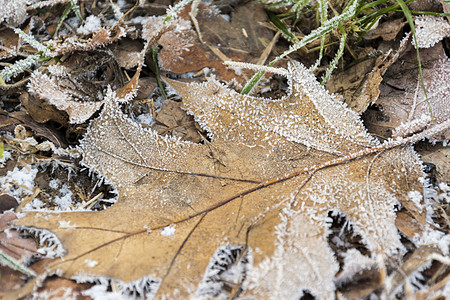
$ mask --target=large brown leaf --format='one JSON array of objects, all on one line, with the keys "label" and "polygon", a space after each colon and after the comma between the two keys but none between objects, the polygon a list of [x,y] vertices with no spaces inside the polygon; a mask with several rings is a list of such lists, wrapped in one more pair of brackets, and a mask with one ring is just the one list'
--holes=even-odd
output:
[{"label": "large brown leaf", "polygon": [[423,188],[417,179],[422,176],[419,160],[409,147],[369,153],[368,148],[382,148],[368,136],[357,115],[328,94],[302,65],[293,62],[288,71],[292,92],[286,99],[272,100],[239,95],[213,80],[199,84],[168,81],[182,96],[184,106],[210,134],[210,141],[197,144],[160,136],[156,133],[142,128],[122,113],[117,104],[118,99],[111,93],[99,118],[93,121],[81,145],[85,164],[114,182],[120,191],[119,201],[106,211],[50,214],[28,214],[16,224],[48,229],[57,235],[67,252],[64,258],[49,266],[50,270],[60,269],[63,275],[83,280],[98,276],[117,279],[127,283],[133,280],[143,294],[181,299],[191,296],[223,296],[242,288],[241,296],[253,296],[264,299],[298,299],[305,288],[320,298],[333,298],[335,288],[333,280],[339,266],[326,240],[330,211],[346,214],[374,257],[401,254],[403,250],[395,224],[394,206],[400,201],[420,222],[424,223],[424,213],[419,204],[407,199],[407,194],[420,195]]}]

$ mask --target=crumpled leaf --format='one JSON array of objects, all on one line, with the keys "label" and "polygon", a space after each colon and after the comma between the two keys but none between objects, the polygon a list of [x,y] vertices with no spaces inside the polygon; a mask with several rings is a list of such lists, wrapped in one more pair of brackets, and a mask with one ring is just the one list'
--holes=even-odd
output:
[{"label": "crumpled leaf", "polygon": [[54,105],[59,110],[66,111],[69,116],[70,123],[82,123],[88,119],[103,105],[103,101],[76,101],[68,88],[64,89],[58,84],[59,78],[55,76],[51,78],[47,75],[37,70],[33,72],[29,85],[30,91],[42,99],[46,99],[48,103]]},{"label": "crumpled leaf", "polygon": [[[100,276],[116,279],[126,283],[139,280],[142,292],[160,298],[215,297],[226,296],[237,286],[243,289],[241,296],[280,299],[298,299],[306,289],[320,298],[334,299],[334,278],[338,265],[326,240],[329,211],[342,212],[349,218],[374,257],[401,254],[403,250],[395,224],[394,206],[400,202],[423,224],[425,211],[420,205],[405,198],[409,191],[421,192],[423,188],[418,179],[422,174],[418,157],[407,147],[363,155],[369,147],[375,147],[379,144],[369,137],[357,115],[330,95],[301,64],[293,62],[288,70],[293,92],[282,100],[273,100],[240,95],[215,81],[189,84],[166,80],[181,95],[185,109],[209,132],[209,141],[197,144],[159,135],[155,132],[144,129],[121,112],[113,93],[109,94],[103,111],[98,119],[94,120],[80,146],[84,154],[83,163],[111,180],[120,190],[119,201],[106,211],[51,214],[28,214],[15,224],[44,228],[55,233],[68,251],[65,257],[49,266],[49,270],[61,270],[63,276],[76,278],[80,281],[91,281]],[[60,228],[60,221],[69,222],[73,227]]]},{"label": "crumpled leaf", "polygon": [[370,40],[380,38],[380,37],[385,41],[389,41],[394,40],[400,31],[404,26],[407,22],[402,18],[398,18],[400,19],[397,19],[381,23],[379,26],[370,30],[364,35],[364,39]]},{"label": "crumpled leaf", "polygon": [[[390,55],[383,55],[376,58],[368,59],[364,59],[359,63],[351,67],[350,69],[332,76],[326,85],[327,89],[331,92],[341,94],[343,97],[343,101],[354,111],[358,113],[364,112],[370,104],[376,103],[380,93],[379,86],[383,79],[382,75],[386,68],[391,64],[393,60],[388,60]],[[369,48],[362,53],[367,57],[374,50]]]},{"label": "crumpled leaf", "polygon": [[[419,130],[431,123],[439,124],[449,119],[450,115],[449,94],[450,96],[450,61],[446,56],[443,50],[441,42],[432,48],[421,50],[421,56],[424,62],[423,75],[424,86],[427,92],[426,98],[418,76],[417,67],[417,63],[415,51],[411,51],[400,61],[394,64],[386,73],[384,83],[380,86],[381,94],[376,103],[380,109],[377,111],[369,111],[366,121],[366,125],[373,132],[385,137],[389,137],[393,133],[397,133],[393,130],[403,124],[403,131],[413,133],[417,124]],[[448,129],[430,138],[436,140],[444,140],[450,138],[450,130]],[[422,123],[423,127],[419,128]]]},{"label": "crumpled leaf", "polygon": [[[257,62],[266,47],[262,41],[270,41],[273,37],[271,30],[263,26],[263,22],[268,22],[268,18],[261,6],[255,2],[247,2],[237,6],[229,21],[219,14],[216,8],[200,3],[197,8],[196,17],[202,37],[202,42],[198,39],[198,34],[190,24],[188,12],[192,12],[190,7],[186,8],[181,14],[180,18],[175,21],[177,25],[176,29],[164,32],[158,41],[162,48],[158,54],[159,66],[164,70],[178,74],[182,74],[190,72],[197,72],[207,67],[222,80],[229,81],[236,80],[243,84],[243,77],[226,67],[222,62],[227,60],[253,62]],[[158,31],[155,19],[149,19],[144,26],[143,38],[147,39]]]},{"label": "crumpled leaf", "polygon": [[91,38],[84,40],[79,39],[76,35],[68,38],[63,41],[58,41],[50,40],[48,43],[52,50],[52,54],[59,55],[70,53],[77,51],[91,51],[112,43],[126,35],[126,28],[118,26],[114,31],[102,28],[95,33]]}]

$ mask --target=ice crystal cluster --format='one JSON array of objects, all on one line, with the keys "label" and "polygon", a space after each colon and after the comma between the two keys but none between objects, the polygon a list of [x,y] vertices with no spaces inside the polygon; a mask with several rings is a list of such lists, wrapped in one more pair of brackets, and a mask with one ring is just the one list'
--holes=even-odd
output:
[{"label": "ice crystal cluster", "polygon": [[29,91],[42,99],[45,99],[48,103],[53,105],[58,109],[67,112],[71,123],[82,123],[88,119],[103,105],[103,101],[79,101],[79,99],[84,100],[85,96],[74,87],[63,87],[61,83],[64,79],[65,80],[71,83],[77,83],[76,79],[72,77],[64,66],[49,66],[48,69],[52,77],[37,70],[32,73],[30,81],[28,85]]},{"label": "ice crystal cluster", "polygon": [[0,0],[0,23],[5,22],[9,25],[13,26],[17,25],[21,23],[25,20],[27,13],[27,5],[33,1],[27,0]]},{"label": "ice crystal cluster", "polygon": [[446,19],[442,17],[433,16],[429,15],[424,15],[415,18],[416,33],[417,45],[420,48],[429,48],[433,46],[444,38],[450,35],[450,25]]}]

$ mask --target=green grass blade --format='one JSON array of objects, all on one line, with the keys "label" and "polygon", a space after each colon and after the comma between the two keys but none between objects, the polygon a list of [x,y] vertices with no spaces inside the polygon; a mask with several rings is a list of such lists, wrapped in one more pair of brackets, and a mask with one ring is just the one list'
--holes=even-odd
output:
[{"label": "green grass blade", "polygon": [[341,36],[339,48],[335,56],[326,71],[326,72],[321,81],[321,83],[323,86],[330,77],[333,71],[337,66],[339,60],[343,55],[346,41],[347,35],[342,25],[339,25],[340,31],[341,29],[342,36]]},{"label": "green grass blade", "polygon": [[431,105],[429,101],[423,79],[423,75],[419,49],[417,45],[417,41],[415,33],[415,27],[411,12],[404,1],[402,0],[396,0],[400,6],[410,26],[416,50],[418,63],[419,75],[422,88],[424,92],[425,98],[428,105],[429,110],[431,119],[434,123],[434,119],[432,110]]},{"label": "green grass blade", "polygon": [[[413,14],[424,15],[429,15],[442,17],[446,17],[450,16],[450,13],[441,13],[425,11],[415,11],[411,10],[409,11]],[[401,10],[394,10],[397,12],[403,11]]]},{"label": "green grass blade", "polygon": [[0,250],[0,264],[3,265],[7,266],[24,274],[33,277],[37,276],[36,275],[36,273],[32,270],[26,267],[15,259],[7,254]]},{"label": "green grass blade", "polygon": [[57,38],[57,34],[64,21],[67,17],[70,12],[71,12],[72,8],[72,4],[70,3],[66,8],[63,13],[58,23],[54,34],[53,37],[55,39]]},{"label": "green grass blade", "polygon": [[[297,43],[291,46],[290,48],[270,62],[267,66],[271,67],[277,62],[288,55],[296,51],[320,37],[321,37],[340,25],[354,16],[358,6],[358,0],[351,0],[347,5],[342,14],[326,21],[323,25],[318,28],[314,30]],[[241,92],[241,94],[245,95],[249,93],[259,81],[265,73],[264,71],[260,71],[253,76],[246,84]]]},{"label": "green grass blade", "polygon": [[79,7],[76,0],[70,0],[70,4],[71,8],[74,12],[77,17],[82,24],[84,22],[83,18],[79,9]]},{"label": "green grass blade", "polygon": [[298,39],[286,25],[281,21],[277,15],[269,11],[267,11],[267,14],[270,20],[276,28],[280,31],[283,36],[284,37],[293,43],[299,42],[298,41]]},{"label": "green grass blade", "polygon": [[159,73],[159,69],[157,57],[158,53],[158,48],[156,45],[152,50],[152,58],[154,62],[155,69],[155,73],[158,85],[161,91],[164,98],[165,99],[167,99],[167,95],[166,95],[164,87],[163,87]]}]

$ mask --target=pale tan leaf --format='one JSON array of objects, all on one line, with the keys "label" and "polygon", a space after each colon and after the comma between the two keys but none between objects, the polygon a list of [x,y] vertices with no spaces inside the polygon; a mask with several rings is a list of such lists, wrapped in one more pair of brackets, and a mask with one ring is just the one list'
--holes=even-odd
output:
[{"label": "pale tan leaf", "polygon": [[48,75],[44,74],[37,70],[33,72],[29,84],[30,91],[38,96],[42,99],[44,99],[50,104],[55,106],[59,110],[66,111],[69,116],[70,123],[82,123],[88,119],[103,105],[103,101],[78,101],[75,99],[71,89],[62,87],[60,81],[66,75],[66,72],[62,66],[56,67],[54,68],[60,70],[62,74],[55,74],[51,79]]},{"label": "pale tan leaf", "polygon": [[[292,92],[284,99],[274,100],[239,95],[215,81],[189,84],[166,80],[182,97],[184,107],[209,134],[209,141],[197,144],[159,135],[155,131],[146,130],[122,113],[118,106],[119,99],[111,92],[107,95],[104,109],[98,119],[94,120],[80,146],[84,155],[83,163],[112,181],[120,191],[119,199],[113,207],[103,211],[53,214],[28,214],[16,224],[45,228],[58,236],[68,254],[48,267],[60,270],[65,277],[75,277],[80,281],[92,281],[96,278],[114,278],[121,286],[138,285],[148,297],[185,299],[191,297],[228,297],[232,291],[242,288],[241,297],[284,299],[298,299],[306,289],[320,298],[333,299],[335,292],[334,277],[339,267],[326,241],[329,211],[344,213],[362,237],[373,257],[401,255],[404,251],[395,223],[394,206],[401,202],[420,223],[425,221],[425,211],[420,203],[413,202],[405,196],[410,192],[421,193],[423,187],[418,179],[422,174],[419,160],[409,147],[388,150],[368,136],[356,113],[347,108],[326,92],[304,66],[293,61],[288,71]],[[70,228],[60,228],[61,220],[74,225]]]}]

